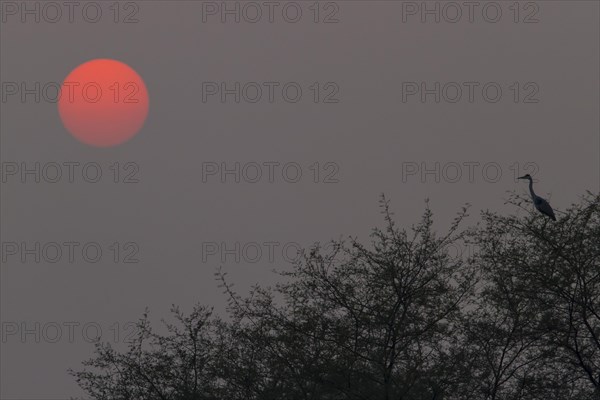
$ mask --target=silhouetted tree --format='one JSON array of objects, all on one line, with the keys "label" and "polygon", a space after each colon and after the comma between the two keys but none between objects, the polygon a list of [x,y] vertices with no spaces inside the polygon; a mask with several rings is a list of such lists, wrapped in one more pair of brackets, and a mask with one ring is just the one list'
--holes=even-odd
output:
[{"label": "silhouetted tree", "polygon": [[[483,214],[483,226],[473,230],[472,239],[479,250],[472,261],[480,269],[482,286],[477,295],[477,307],[467,313],[464,328],[474,357],[478,358],[479,389],[483,399],[600,399],[600,226],[599,197],[588,193],[579,205],[574,205],[555,223],[536,213],[523,217],[498,215],[488,212]],[[524,199],[514,196],[508,202],[520,207]]]},{"label": "silhouetted tree", "polygon": [[452,360],[451,353],[455,344],[451,333],[457,329],[461,307],[470,297],[474,281],[474,272],[461,259],[450,257],[447,245],[460,238],[459,225],[464,217],[464,209],[444,237],[434,236],[432,214],[428,208],[420,223],[409,232],[396,228],[387,204],[383,198],[382,208],[386,223],[385,230],[374,229],[370,246],[366,246],[351,238],[348,245],[342,241],[333,243],[333,251],[325,255],[317,246],[289,271],[282,274],[288,279],[273,290],[254,288],[250,297],[243,299],[233,292],[222,275],[223,283],[231,300],[230,307],[237,329],[244,331],[252,343],[264,340],[271,366],[276,366],[271,376],[282,374],[278,381],[287,398],[308,399],[346,398],[351,399],[438,399],[452,383],[440,366]]},{"label": "silhouetted tree", "polygon": [[131,400],[135,399],[156,400],[200,400],[217,399],[219,384],[215,364],[220,355],[216,354],[220,322],[212,317],[212,311],[198,305],[187,317],[176,307],[171,308],[178,324],[164,323],[168,334],[162,335],[154,332],[149,322],[147,311],[138,323],[136,335],[130,343],[128,351],[122,354],[118,352],[108,343],[99,342],[95,346],[95,357],[83,363],[87,368],[83,371],[71,371],[79,384],[91,398],[105,400]]},{"label": "silhouetted tree", "polygon": [[[503,216],[489,212],[483,213],[481,224],[463,231],[460,227],[467,213],[463,208],[444,235],[434,234],[432,212],[427,208],[420,222],[409,229],[398,229],[384,197],[381,204],[385,226],[372,232],[370,243],[362,243],[355,238],[333,242],[329,252],[318,245],[307,251],[275,287],[254,286],[248,295],[237,295],[222,269],[216,274],[229,300],[227,319],[218,318],[207,308],[197,305],[188,317],[174,308],[177,324],[167,324],[164,336],[152,331],[146,314],[138,323],[138,336],[122,354],[107,344],[97,343],[95,357],[85,362],[84,371],[71,371],[81,386],[94,399],[151,400],[159,399],[182,400],[225,399],[229,400],[312,399],[453,400],[600,399],[600,227],[599,198],[588,194],[554,223],[537,214]],[[468,257],[451,257],[450,247],[473,246],[477,251]],[[520,208],[522,199],[514,196],[510,202]]]}]

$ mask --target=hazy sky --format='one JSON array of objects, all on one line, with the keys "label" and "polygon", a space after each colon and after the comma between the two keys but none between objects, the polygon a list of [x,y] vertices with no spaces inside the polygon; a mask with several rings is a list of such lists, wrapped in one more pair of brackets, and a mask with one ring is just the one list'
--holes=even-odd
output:
[{"label": "hazy sky", "polygon": [[[62,1],[44,7],[45,2],[26,2],[30,15],[21,2],[1,1],[1,197],[1,399],[62,399],[82,394],[66,370],[92,355],[93,346],[88,342],[100,328],[105,339],[121,344],[147,305],[155,319],[166,316],[172,302],[187,311],[198,301],[222,311],[225,299],[212,274],[221,264],[241,292],[253,284],[274,282],[272,270],[286,268],[297,247],[353,234],[366,242],[371,228],[381,224],[377,198],[383,191],[390,200],[398,222],[406,226],[418,221],[428,197],[440,229],[444,229],[464,203],[471,202],[475,221],[480,209],[512,212],[504,203],[509,189],[525,193],[527,182],[515,181],[515,176],[535,172],[537,194],[547,197],[558,212],[588,190],[600,190],[599,3],[594,1],[476,2],[471,9],[462,2],[416,2],[375,1],[228,2],[225,11],[220,2],[180,1],[91,2],[73,6],[72,22]],[[65,130],[52,98],[6,94],[10,82],[29,89],[61,82],[77,65],[95,58],[117,59],[136,69],[147,85],[151,108],[144,128],[131,140],[119,147],[97,148],[80,143]],[[86,165],[99,167],[103,177],[95,184],[81,169]],[[210,94],[206,89],[234,90],[239,81],[239,104],[233,95]],[[55,184],[46,179],[57,163],[64,174]],[[80,162],[70,183],[67,172],[69,162]],[[41,180],[20,170],[36,168],[38,162]],[[66,243],[79,242],[70,261]],[[64,253],[51,263],[57,245]],[[123,183],[128,172],[139,182]],[[103,252],[99,261],[93,262],[97,248]],[[19,170],[14,176],[7,173],[16,164]],[[103,13],[92,23],[98,9]]]}]

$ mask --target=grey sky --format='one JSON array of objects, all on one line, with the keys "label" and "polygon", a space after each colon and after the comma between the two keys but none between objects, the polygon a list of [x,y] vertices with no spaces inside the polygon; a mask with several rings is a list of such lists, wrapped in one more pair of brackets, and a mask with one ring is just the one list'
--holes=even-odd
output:
[{"label": "grey sky", "polygon": [[[133,11],[139,23],[114,23],[113,2],[98,2],[104,14],[98,23],[86,22],[78,7],[70,24],[65,14],[59,22],[25,20],[6,12],[7,1],[2,1],[0,82],[35,83],[61,82],[74,67],[93,58],[112,58],[127,63],[143,77],[150,93],[150,114],[143,129],[134,139],[116,148],[98,149],[77,142],[62,126],[55,103],[11,96],[1,101],[1,162],[27,165],[70,162],[99,163],[104,174],[99,183],[86,183],[79,173],[72,184],[65,177],[55,184],[11,175],[2,182],[1,205],[3,256],[1,271],[1,399],[60,399],[81,393],[66,371],[91,355],[92,345],[85,341],[99,325],[105,337],[122,342],[129,322],[137,320],[147,305],[155,319],[166,316],[172,302],[188,310],[195,301],[223,308],[224,298],[212,275],[221,264],[241,291],[258,282],[266,285],[274,279],[271,269],[285,268],[284,244],[292,255],[293,247],[353,234],[367,241],[370,228],[381,223],[377,198],[383,191],[390,200],[398,221],[407,226],[418,220],[428,196],[440,228],[446,227],[464,202],[472,203],[475,216],[480,209],[511,211],[503,203],[508,189],[526,193],[526,182],[515,180],[516,175],[536,172],[536,191],[560,211],[588,189],[597,192],[600,184],[599,3],[592,1],[553,1],[521,2],[516,17],[512,2],[495,2],[482,13],[485,2],[478,3],[470,24],[465,6],[461,20],[451,24],[456,10],[439,1],[440,23],[430,14],[422,24],[418,2],[322,1],[316,17],[314,2],[295,2],[303,14],[298,23],[287,22],[296,9],[277,2],[271,24],[265,6],[257,23],[244,21],[256,14],[247,7],[239,23],[208,12],[222,2],[178,1],[136,1],[137,9],[120,6],[119,21]],[[97,264],[84,260],[79,249],[72,264],[65,254],[56,264],[7,254],[6,243],[44,244],[69,242],[98,243],[104,254]],[[278,83],[273,104],[264,95],[259,102],[201,97],[208,84]],[[229,174],[223,183],[218,175],[202,176],[203,169],[223,163],[245,169],[238,184]],[[123,174],[127,161],[139,166],[138,183],[114,183],[111,167],[117,161]],[[302,97],[296,104],[284,99],[280,88],[291,82],[302,89]],[[408,94],[416,87],[434,88],[440,82],[440,103],[434,101],[435,95]],[[231,254],[221,263],[221,243],[233,249],[238,242],[240,263]],[[262,179],[252,184],[254,163],[263,165]],[[266,162],[275,162],[273,183],[269,182]],[[137,245],[136,263],[122,262]],[[301,167],[302,177],[293,184],[295,163]],[[496,24],[488,21],[498,8],[503,12]],[[434,173],[421,175],[422,167],[439,171],[439,183]],[[462,98],[454,103],[457,87],[462,89]],[[501,97],[493,103],[497,86],[503,91]],[[263,255],[252,263],[257,245]],[[54,344],[56,324],[63,330]],[[324,18],[336,18],[338,23],[323,23]],[[268,248],[274,248],[274,260],[269,260]],[[473,101],[468,101],[469,87],[473,87]],[[109,246],[117,241],[119,253]],[[70,343],[69,325],[75,335]]]}]

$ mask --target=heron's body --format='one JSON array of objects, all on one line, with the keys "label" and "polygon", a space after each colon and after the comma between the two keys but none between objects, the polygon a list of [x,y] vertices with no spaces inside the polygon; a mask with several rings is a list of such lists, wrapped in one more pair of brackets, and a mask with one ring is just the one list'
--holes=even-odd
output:
[{"label": "heron's body", "polygon": [[533,203],[536,209],[553,220],[553,221],[557,221],[556,220],[553,210],[548,201],[541,197],[536,195],[533,189],[533,181],[531,176],[528,174],[517,179],[529,179],[529,188]]}]

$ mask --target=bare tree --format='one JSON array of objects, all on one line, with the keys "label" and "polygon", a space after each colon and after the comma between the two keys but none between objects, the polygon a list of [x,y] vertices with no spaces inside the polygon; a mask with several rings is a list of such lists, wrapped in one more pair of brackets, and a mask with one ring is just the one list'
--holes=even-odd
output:
[{"label": "bare tree", "polygon": [[[600,371],[600,239],[600,214],[598,210],[598,198],[588,193],[579,205],[573,205],[556,224],[535,213],[526,217],[503,216],[487,212],[483,216],[484,226],[473,230],[471,237],[480,250],[473,260],[482,273],[483,288],[477,297],[479,306],[470,312],[464,326],[470,337],[469,343],[479,357],[484,399],[575,399],[598,398]],[[520,207],[524,199],[513,195],[508,202]]]},{"label": "bare tree", "polygon": [[[248,295],[237,294],[221,268],[216,274],[229,301],[227,318],[216,318],[211,310],[199,305],[187,316],[173,307],[176,323],[166,323],[164,336],[153,331],[145,314],[138,324],[138,334],[126,352],[118,352],[107,344],[97,343],[95,357],[85,362],[83,371],[71,371],[81,386],[94,399],[143,400],[271,400],[288,399],[311,400],[588,400],[600,398],[600,228],[599,197],[589,194],[553,222],[538,214],[504,216],[485,211],[481,224],[467,229],[461,228],[467,210],[463,208],[444,235],[434,233],[432,212],[427,207],[419,223],[406,230],[397,227],[387,201],[382,197],[383,229],[374,229],[367,244],[355,238],[334,241],[330,252],[317,245],[306,251],[291,269],[282,273],[282,282],[273,287],[254,286]],[[453,257],[448,249],[466,243],[478,249],[469,257]],[[520,208],[523,199],[513,196],[509,202]]]}]

